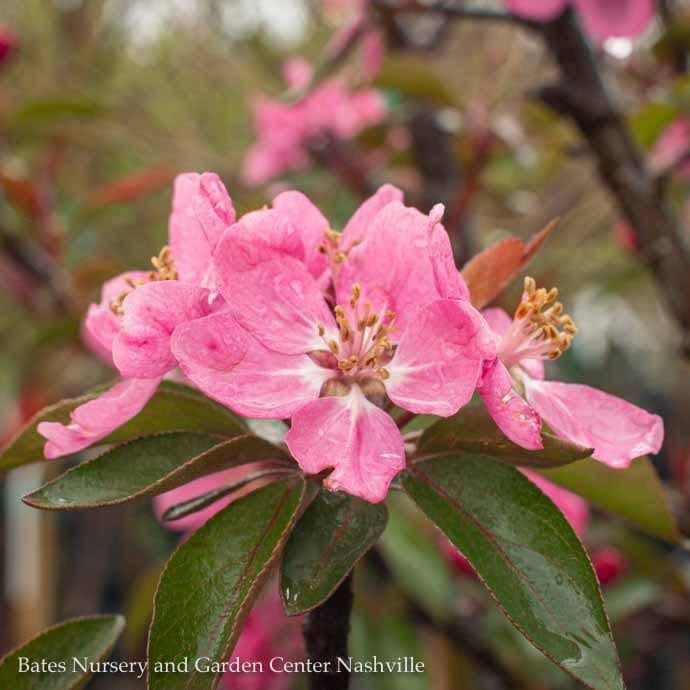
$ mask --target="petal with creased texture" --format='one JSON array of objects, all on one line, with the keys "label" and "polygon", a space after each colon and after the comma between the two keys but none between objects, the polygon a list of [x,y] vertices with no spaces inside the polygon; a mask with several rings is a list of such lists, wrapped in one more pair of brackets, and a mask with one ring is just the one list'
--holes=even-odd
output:
[{"label": "petal with creased texture", "polygon": [[481,373],[483,360],[488,357],[496,357],[493,340],[480,315],[468,302],[456,300],[439,300],[420,308],[401,337],[393,359],[386,367],[391,376],[385,381],[388,396],[398,405],[413,412],[449,416],[454,414],[471,399]]},{"label": "petal with creased texture", "polygon": [[391,184],[385,184],[378,189],[376,193],[362,203],[351,217],[343,230],[341,241],[344,249],[349,248],[352,244],[361,242],[366,236],[374,218],[385,206],[394,201],[403,202],[403,191]]},{"label": "petal with creased texture", "polygon": [[210,313],[209,290],[174,280],[149,283],[136,288],[128,295],[123,304],[124,313],[120,331],[113,342],[113,359],[121,374],[128,378],[150,378],[163,375],[178,365],[170,350],[170,337],[177,326],[185,321],[197,319]]},{"label": "petal with creased texture", "polygon": [[359,283],[362,289],[363,298],[371,302],[375,311],[389,309],[395,312],[399,333],[403,332],[419,307],[440,298],[467,299],[467,289],[453,263],[449,239],[439,220],[442,208],[434,208],[429,216],[393,200],[384,206],[373,218],[363,240],[350,251],[338,274],[336,282],[336,297],[339,304],[347,304],[353,284]]},{"label": "petal with creased texture", "polygon": [[478,391],[490,415],[498,427],[511,441],[528,450],[535,450],[543,448],[541,436],[541,420],[538,413],[514,390],[512,379],[509,372],[497,357],[493,362],[488,362],[484,365],[484,369]]},{"label": "petal with creased texture", "polygon": [[333,466],[333,471],[325,481],[325,486],[334,491],[343,491],[375,504],[385,499],[391,481],[405,466],[404,444],[400,432],[391,417],[367,400],[355,386],[347,396],[320,398],[304,406],[293,415],[291,428],[285,436],[285,442],[305,473],[316,474]]},{"label": "petal with creased texture", "polygon": [[558,435],[582,446],[594,449],[593,457],[613,468],[627,468],[634,458],[650,453],[657,453],[662,445],[664,433],[663,421],[658,415],[652,414],[624,400],[585,385],[543,381],[528,379],[526,383],[526,396],[529,403]]},{"label": "petal with creased texture", "polygon": [[290,417],[300,407],[317,397],[329,370],[319,367],[307,355],[288,355],[269,350],[242,329],[230,313],[222,311],[193,322],[188,322],[177,328],[173,336],[171,346],[180,367],[190,381],[208,396],[241,414],[249,417],[274,419]]},{"label": "petal with creased texture", "polygon": [[324,241],[325,232],[330,229],[330,224],[317,207],[303,194],[297,191],[288,191],[280,194],[273,200],[273,208],[286,216],[298,231],[304,246],[304,260],[308,270],[314,278],[319,279],[327,268],[328,262],[326,255],[319,250]]},{"label": "petal with creased texture", "polygon": [[51,459],[80,451],[104,438],[138,414],[155,392],[160,382],[159,378],[155,379],[132,379],[122,381],[100,396],[76,408],[71,414],[71,422],[67,425],[55,422],[41,422],[36,429],[47,441],[44,447],[45,458]]}]

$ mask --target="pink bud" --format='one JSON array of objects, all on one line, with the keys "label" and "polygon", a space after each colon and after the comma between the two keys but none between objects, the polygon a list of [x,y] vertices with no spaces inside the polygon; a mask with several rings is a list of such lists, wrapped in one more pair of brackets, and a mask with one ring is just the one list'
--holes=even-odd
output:
[{"label": "pink bud", "polygon": [[592,555],[595,571],[602,586],[610,585],[626,573],[628,566],[627,560],[620,550],[611,546],[607,546],[599,549]]},{"label": "pink bud", "polygon": [[19,37],[6,25],[0,23],[0,66],[4,65],[13,55],[19,46]]}]

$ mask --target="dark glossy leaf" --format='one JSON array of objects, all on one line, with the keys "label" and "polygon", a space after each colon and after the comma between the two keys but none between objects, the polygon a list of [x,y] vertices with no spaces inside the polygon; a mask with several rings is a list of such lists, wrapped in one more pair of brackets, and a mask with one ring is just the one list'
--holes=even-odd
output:
[{"label": "dark glossy leaf", "polygon": [[591,456],[591,449],[586,449],[561,439],[546,431],[542,433],[544,448],[538,451],[525,450],[513,443],[505,437],[482,406],[473,405],[464,408],[457,415],[439,421],[424,432],[418,445],[418,458],[432,457],[440,454],[447,455],[449,451],[457,450],[489,456],[514,465],[537,468],[560,466]]},{"label": "dark glossy leaf", "polygon": [[[191,431],[208,433],[228,438],[248,433],[246,427],[241,420],[227,409],[203,397],[191,388],[165,381],[151,400],[139,414],[108,437],[100,441],[98,445],[127,441],[145,435],[174,431]],[[35,430],[39,422],[46,421],[69,422],[71,412],[76,408],[103,393],[106,388],[99,388],[78,398],[64,400],[40,411],[7,445],[0,454],[0,472],[33,462],[42,461],[45,439]]]},{"label": "dark glossy leaf", "polygon": [[287,542],[281,568],[281,592],[285,609],[290,616],[311,610],[327,599],[358,561],[376,541],[386,525],[387,511],[383,504],[372,504],[344,493],[332,493],[322,489],[300,519]]},{"label": "dark glossy leaf", "polygon": [[[73,666],[73,658],[90,662],[98,662],[106,657],[124,629],[125,621],[121,616],[95,616],[67,621],[49,629],[32,640],[11,652],[0,661],[0,687],[4,690],[76,690],[84,687],[91,674]],[[20,672],[20,657],[27,658],[26,663],[45,664],[45,670],[36,672]],[[54,672],[48,671],[51,662],[64,664],[64,669],[54,665]]]},{"label": "dark glossy leaf", "polygon": [[87,508],[117,504],[162,493],[205,475],[243,464],[265,460],[275,460],[285,463],[289,462],[285,453],[275,446],[254,436],[245,435],[223,442],[205,434],[174,432],[144,437],[121,445],[96,458],[78,465],[24,498],[24,502],[36,508],[60,510]]},{"label": "dark glossy leaf", "polygon": [[486,457],[465,455],[434,459],[416,466],[402,478],[405,489],[430,518],[466,556],[510,620],[538,648],[563,669],[589,687],[598,690],[618,690],[624,687],[618,659],[596,579],[590,562],[568,522],[549,499],[516,469]]},{"label": "dark glossy leaf", "polygon": [[[216,675],[195,670],[193,660],[206,656],[212,663],[224,661],[233,648],[241,629],[243,620],[278,554],[307,496],[307,484],[301,479],[271,484],[231,504],[212,518],[177,549],[166,566],[157,591],[149,639],[149,690],[206,690],[216,687]],[[157,662],[180,662],[190,658],[189,670],[185,672],[155,671]]]},{"label": "dark glossy leaf", "polygon": [[654,468],[648,458],[638,458],[625,470],[610,468],[593,459],[584,460],[567,467],[540,470],[540,473],[551,481],[582,496],[595,506],[623,518],[639,529],[651,535],[673,542],[680,540],[680,536],[675,519],[669,507],[667,496]]}]

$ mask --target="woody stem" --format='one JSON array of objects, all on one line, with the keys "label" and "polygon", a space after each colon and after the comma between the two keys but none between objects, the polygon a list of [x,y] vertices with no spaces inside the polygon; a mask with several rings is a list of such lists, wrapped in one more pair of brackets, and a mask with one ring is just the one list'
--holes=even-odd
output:
[{"label": "woody stem", "polygon": [[348,639],[353,598],[352,585],[352,576],[348,575],[326,601],[306,615],[303,627],[303,635],[308,658],[310,662],[309,686],[310,690],[347,690],[349,683],[349,673],[337,659],[348,660]]}]

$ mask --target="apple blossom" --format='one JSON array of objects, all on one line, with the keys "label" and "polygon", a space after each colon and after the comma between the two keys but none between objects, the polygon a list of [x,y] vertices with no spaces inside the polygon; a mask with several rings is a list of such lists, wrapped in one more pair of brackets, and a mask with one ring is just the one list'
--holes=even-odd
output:
[{"label": "apple blossom", "polygon": [[558,435],[570,441],[593,449],[593,457],[612,467],[627,468],[633,459],[650,452],[659,452],[663,439],[663,423],[661,418],[623,400],[585,385],[545,381],[543,360],[555,359],[568,349],[576,330],[571,318],[563,310],[563,305],[556,301],[557,291],[537,288],[533,279],[526,277],[522,299],[512,320],[502,309],[487,309],[483,314],[495,335],[497,358],[486,362],[478,390],[491,416],[506,436],[526,449],[541,449],[541,419],[545,420]]},{"label": "apple blossom", "polygon": [[641,34],[649,24],[654,14],[654,0],[504,0],[508,9],[518,15],[541,22],[551,21],[564,12],[568,6],[572,6],[579,14],[589,35],[599,42],[611,37],[628,37],[633,38]]},{"label": "apple blossom", "polygon": [[[225,232],[214,254],[216,277],[226,307],[194,322],[181,323],[172,336],[172,350],[186,376],[204,393],[241,414],[257,418],[292,418],[285,442],[303,471],[313,475],[333,467],[324,486],[348,492],[371,502],[383,501],[392,478],[405,466],[403,439],[393,419],[380,406],[387,399],[409,411],[451,416],[472,398],[485,359],[495,357],[493,342],[479,313],[469,304],[467,288],[454,266],[448,237],[440,221],[444,209],[437,205],[428,216],[402,204],[396,189],[386,186],[360,208],[341,235],[322,222],[320,252],[328,258],[330,286],[318,281],[310,267],[313,256],[313,235],[308,231],[316,216],[306,197],[277,198],[273,208],[247,215]],[[278,209],[291,207],[292,220]]]},{"label": "apple blossom", "polygon": [[[385,117],[387,110],[383,97],[376,89],[366,88],[351,90],[337,78],[331,78],[320,84],[304,97],[293,103],[282,102],[262,96],[254,102],[254,126],[258,142],[248,151],[243,168],[243,178],[248,185],[262,184],[285,172],[305,167],[309,159],[308,145],[320,136],[330,135],[340,139],[351,139],[367,127],[380,123]],[[294,90],[304,89],[311,80],[312,70],[310,65],[303,60],[295,58],[286,62],[284,68],[285,79],[288,87]]]},{"label": "apple blossom", "polygon": [[218,304],[211,261],[212,250],[225,227],[233,223],[236,218],[231,201],[218,177],[209,173],[201,175],[191,173],[177,176],[169,225],[169,244],[152,260],[153,270],[125,273],[107,282],[103,288],[100,302],[89,307],[83,329],[84,339],[93,351],[108,363],[117,367],[124,378],[102,395],[78,407],[72,412],[70,423],[42,422],[37,431],[47,439],[44,451],[46,458],[54,458],[82,450],[102,439],[138,414],[155,392],[162,378],[177,366],[169,347],[169,338],[176,325],[186,319],[204,316]]}]

